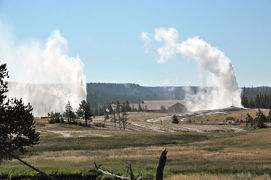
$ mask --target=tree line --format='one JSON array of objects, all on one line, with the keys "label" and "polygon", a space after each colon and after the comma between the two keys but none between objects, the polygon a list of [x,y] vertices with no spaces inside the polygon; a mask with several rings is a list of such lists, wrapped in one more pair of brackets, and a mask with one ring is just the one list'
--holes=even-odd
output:
[{"label": "tree line", "polygon": [[241,101],[243,106],[247,108],[264,108],[271,109],[271,94],[258,94],[255,96],[249,97],[245,95],[242,95]]}]

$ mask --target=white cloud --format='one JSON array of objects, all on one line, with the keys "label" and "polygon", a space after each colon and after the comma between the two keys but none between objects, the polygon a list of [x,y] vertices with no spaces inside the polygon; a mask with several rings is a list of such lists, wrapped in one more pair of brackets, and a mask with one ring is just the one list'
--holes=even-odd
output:
[{"label": "white cloud", "polygon": [[147,54],[149,51],[149,44],[151,43],[151,39],[148,33],[144,32],[141,33],[141,38],[144,42],[145,53],[146,52]]}]

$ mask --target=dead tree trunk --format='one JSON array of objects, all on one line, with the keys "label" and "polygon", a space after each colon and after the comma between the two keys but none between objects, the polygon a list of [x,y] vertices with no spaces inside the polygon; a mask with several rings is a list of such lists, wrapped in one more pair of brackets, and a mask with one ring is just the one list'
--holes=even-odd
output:
[{"label": "dead tree trunk", "polygon": [[57,179],[53,177],[49,175],[48,175],[40,170],[29,164],[18,157],[14,155],[12,155],[13,158],[18,160],[27,166],[41,174],[47,178],[51,180],[55,180]]},{"label": "dead tree trunk", "polygon": [[132,166],[130,163],[128,166],[128,168],[130,172],[130,180],[136,180],[136,179],[133,173]]},{"label": "dead tree trunk", "polygon": [[164,150],[161,154],[160,158],[156,172],[156,180],[163,180],[163,173],[167,158],[166,156],[168,151],[166,150],[168,149],[164,149]]}]

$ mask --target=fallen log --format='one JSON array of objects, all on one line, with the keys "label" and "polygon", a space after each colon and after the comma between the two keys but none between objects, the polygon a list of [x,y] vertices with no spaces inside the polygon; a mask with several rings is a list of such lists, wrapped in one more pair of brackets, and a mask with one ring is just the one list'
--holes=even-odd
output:
[{"label": "fallen log", "polygon": [[94,165],[96,169],[104,174],[112,176],[118,178],[116,179],[125,180],[130,180],[130,178],[125,177],[117,175],[105,170],[101,169],[101,165],[97,165],[95,161],[94,160]]}]

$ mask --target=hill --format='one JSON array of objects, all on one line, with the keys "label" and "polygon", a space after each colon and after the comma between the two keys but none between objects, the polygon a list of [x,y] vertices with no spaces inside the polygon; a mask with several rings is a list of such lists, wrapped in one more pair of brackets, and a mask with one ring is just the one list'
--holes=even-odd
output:
[{"label": "hill", "polygon": [[[180,100],[184,100],[188,87],[191,92],[196,94],[201,88],[197,86],[186,87],[188,86],[169,86],[147,87],[136,84],[129,83],[129,84],[105,83],[87,83],[87,101],[91,103],[92,108],[97,109],[97,108],[105,105],[106,106],[109,104],[118,100],[121,102],[128,101],[131,103],[139,103],[145,100],[174,100],[172,99]],[[254,97],[258,94],[271,94],[271,87],[243,87],[242,95],[249,97],[249,98]]]}]

